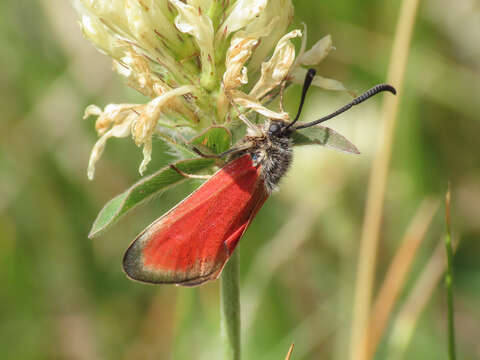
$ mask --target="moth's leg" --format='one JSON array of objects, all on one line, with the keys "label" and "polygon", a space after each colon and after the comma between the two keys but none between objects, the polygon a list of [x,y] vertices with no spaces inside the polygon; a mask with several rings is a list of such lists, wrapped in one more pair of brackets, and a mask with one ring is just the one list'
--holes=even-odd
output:
[{"label": "moth's leg", "polygon": [[240,113],[240,111],[237,106],[235,106],[238,112],[239,112],[238,117],[241,120],[245,123],[247,127],[251,129],[257,134],[261,134],[261,131],[259,127],[254,124],[242,113]]},{"label": "moth's leg", "polygon": [[197,154],[201,157],[205,158],[218,159],[222,157],[221,154],[206,154],[200,151],[196,146],[192,145],[191,144],[191,149]]},{"label": "moth's leg", "polygon": [[285,112],[284,109],[284,103],[283,105],[284,99],[284,92],[287,84],[287,80],[285,79],[281,82],[279,94],[280,98],[279,103],[281,112]]},{"label": "moth's leg", "polygon": [[192,150],[200,156],[205,158],[209,158],[218,159],[223,158],[229,155],[235,154],[246,150],[251,148],[254,144],[251,142],[248,142],[235,146],[224,152],[219,154],[207,154],[203,153],[196,147],[192,145]]},{"label": "moth's leg", "polygon": [[247,127],[248,128],[255,133],[255,134],[260,135],[262,134],[262,130],[256,125],[249,120],[240,110],[238,106],[233,100],[233,99],[229,97],[229,101],[233,107],[234,107],[238,114],[238,117]]},{"label": "moth's leg", "polygon": [[212,176],[210,175],[200,175],[188,174],[182,171],[175,166],[176,165],[171,164],[170,167],[172,169],[181,175],[186,178],[193,179],[198,179],[207,180]]}]

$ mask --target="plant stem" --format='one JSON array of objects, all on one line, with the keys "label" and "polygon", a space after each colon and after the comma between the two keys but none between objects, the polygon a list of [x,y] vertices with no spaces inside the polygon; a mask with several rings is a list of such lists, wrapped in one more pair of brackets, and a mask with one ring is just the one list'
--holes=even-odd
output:
[{"label": "plant stem", "polygon": [[240,347],[241,343],[240,338],[240,300],[239,296],[240,292],[239,285],[239,248],[235,251],[225,266],[221,278],[221,330],[225,351],[225,359],[240,360]]},{"label": "plant stem", "polygon": [[447,295],[448,317],[448,338],[449,360],[456,360],[455,349],[455,339],[454,316],[453,293],[453,254],[451,234],[450,206],[451,192],[449,183],[448,188],[446,195],[446,212],[445,216],[446,220],[446,233],[445,242],[447,257],[447,269],[445,277],[446,291]]}]

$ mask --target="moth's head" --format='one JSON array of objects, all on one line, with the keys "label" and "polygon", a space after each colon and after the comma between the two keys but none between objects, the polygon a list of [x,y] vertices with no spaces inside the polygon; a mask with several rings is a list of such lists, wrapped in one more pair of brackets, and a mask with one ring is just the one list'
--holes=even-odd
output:
[{"label": "moth's head", "polygon": [[264,130],[265,134],[269,137],[274,137],[285,136],[287,131],[289,133],[287,129],[289,123],[280,120],[270,119],[270,120],[266,122]]}]

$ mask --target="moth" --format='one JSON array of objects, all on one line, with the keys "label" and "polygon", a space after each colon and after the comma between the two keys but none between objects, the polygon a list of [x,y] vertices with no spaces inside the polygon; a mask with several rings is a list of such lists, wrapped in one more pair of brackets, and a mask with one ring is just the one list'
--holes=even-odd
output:
[{"label": "moth", "polygon": [[[147,227],[131,244],[124,255],[123,268],[129,278],[142,282],[160,284],[174,284],[188,286],[200,285],[204,282],[217,279],[236,247],[242,236],[264,203],[277,188],[280,181],[289,168],[292,161],[292,135],[296,132],[316,125],[333,118],[379,93],[386,91],[396,94],[396,90],[388,84],[380,84],[365,92],[343,107],[329,115],[317,120],[301,124],[297,123],[301,113],[307,92],[315,75],[315,70],[311,69],[306,74],[300,103],[297,114],[292,122],[268,119],[262,127],[258,127],[242,115],[238,116],[247,124],[247,134],[240,142],[227,151],[215,157],[227,158],[228,162],[193,193]],[[201,152],[195,147],[194,150],[201,156],[212,157]]]}]

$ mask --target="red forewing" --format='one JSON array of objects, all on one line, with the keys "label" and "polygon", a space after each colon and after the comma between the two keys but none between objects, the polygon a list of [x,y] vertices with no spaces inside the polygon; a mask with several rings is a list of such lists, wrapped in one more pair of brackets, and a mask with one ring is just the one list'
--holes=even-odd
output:
[{"label": "red forewing", "polygon": [[197,285],[217,278],[252,219],[268,197],[260,175],[260,168],[253,165],[250,155],[246,154],[223,167],[197,190],[167,213],[155,221],[137,237],[128,249],[124,257],[123,267],[128,276],[139,281],[151,283],[169,283],[185,285]]}]

